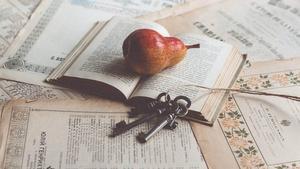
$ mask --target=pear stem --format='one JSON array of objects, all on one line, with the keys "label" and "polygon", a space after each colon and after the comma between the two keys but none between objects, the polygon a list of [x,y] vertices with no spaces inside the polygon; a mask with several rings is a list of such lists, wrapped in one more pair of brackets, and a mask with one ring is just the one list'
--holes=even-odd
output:
[{"label": "pear stem", "polygon": [[200,44],[194,44],[192,45],[186,45],[187,50],[188,49],[193,48],[200,48]]}]

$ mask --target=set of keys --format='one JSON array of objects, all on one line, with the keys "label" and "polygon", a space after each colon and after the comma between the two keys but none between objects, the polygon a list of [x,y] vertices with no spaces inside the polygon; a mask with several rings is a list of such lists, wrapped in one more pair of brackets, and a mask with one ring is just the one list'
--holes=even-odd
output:
[{"label": "set of keys", "polygon": [[146,133],[142,132],[137,135],[137,139],[140,143],[144,143],[148,141],[148,140],[162,129],[164,128],[168,129],[173,130],[177,127],[178,123],[175,121],[177,117],[182,117],[186,116],[188,112],[188,108],[191,106],[191,102],[189,98],[185,96],[176,96],[173,101],[170,96],[166,93],[161,93],[155,100],[148,103],[141,107],[137,108],[133,108],[130,113],[131,117],[134,116],[143,115],[143,116],[134,121],[127,124],[124,120],[120,121],[116,125],[113,129],[111,136],[114,137],[123,133],[143,123],[148,122],[152,120],[157,120],[157,124]]}]

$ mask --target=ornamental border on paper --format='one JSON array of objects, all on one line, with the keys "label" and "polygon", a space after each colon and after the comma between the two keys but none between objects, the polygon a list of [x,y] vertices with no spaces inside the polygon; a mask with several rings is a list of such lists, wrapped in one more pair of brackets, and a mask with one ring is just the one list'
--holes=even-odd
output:
[{"label": "ornamental border on paper", "polygon": [[[255,141],[237,104],[231,94],[228,99],[223,110],[220,114],[218,118],[218,122],[236,160],[241,168],[258,168],[265,169],[263,168],[285,169],[300,169],[300,160],[288,163],[267,166],[266,162],[263,157]],[[300,70],[294,70],[296,71],[275,72],[268,74],[262,74],[246,76],[240,77],[234,84],[233,88],[239,89],[256,90],[272,89],[282,87],[289,87],[296,86],[300,85]]]}]

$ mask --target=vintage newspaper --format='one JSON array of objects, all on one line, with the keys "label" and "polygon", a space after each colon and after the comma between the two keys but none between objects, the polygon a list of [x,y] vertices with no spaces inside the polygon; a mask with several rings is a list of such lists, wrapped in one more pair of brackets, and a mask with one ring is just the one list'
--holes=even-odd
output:
[{"label": "vintage newspaper", "polygon": [[[205,158],[211,168],[232,168],[230,169],[239,168],[272,168],[277,169],[282,168],[289,169],[300,167],[300,147],[299,143],[300,139],[299,133],[300,127],[300,102],[278,97],[241,94],[232,94],[228,99],[214,126],[208,127],[194,123],[192,125],[194,131]],[[234,88],[250,90],[256,90],[273,93],[278,93],[292,95],[299,95],[300,91],[300,59],[287,60],[267,62],[259,62],[255,63],[249,68],[244,69],[243,73],[235,83]],[[221,161],[215,159],[223,159]]]},{"label": "vintage newspaper", "polygon": [[79,100],[91,98],[91,96],[68,89],[60,89],[41,86],[29,84],[18,82],[4,80],[0,80],[0,102],[9,101],[7,100],[16,99],[20,99],[20,98],[28,100],[35,100],[40,99],[44,100],[61,99],[79,99]]},{"label": "vintage newspaper", "polygon": [[[3,80],[0,80],[0,109],[2,110],[3,105],[8,101],[16,99],[23,99],[28,101],[45,100],[67,99],[78,100],[85,100],[94,98],[94,96],[88,95],[81,92],[76,91],[68,89],[62,89],[47,87],[29,84],[19,82]],[[2,116],[1,115],[2,111],[0,114],[0,118]]]},{"label": "vintage newspaper", "polygon": [[28,19],[31,15],[31,14],[39,3],[39,0],[1,0],[0,3],[0,58],[13,41],[18,32],[20,31],[28,20]]},{"label": "vintage newspaper", "polygon": [[[39,0],[4,0],[0,2],[0,55],[1,57],[9,46],[10,46],[20,30],[21,30],[26,23],[30,17],[32,13],[39,4]],[[34,99],[55,99],[59,98],[64,99],[64,98],[79,99],[84,99],[83,95],[77,93],[73,91],[50,88],[33,85],[10,81],[0,80],[0,102],[6,101],[11,99],[22,98],[31,100]]]},{"label": "vintage newspaper", "polygon": [[140,19],[150,20],[154,21],[160,19],[161,19],[172,16],[180,15],[191,11],[197,9],[202,8],[207,6],[216,4],[217,3],[226,0],[189,0],[179,5],[177,5],[171,8],[165,8],[161,10],[156,11],[145,14],[138,17]]},{"label": "vintage newspaper", "polygon": [[141,144],[137,142],[135,137],[138,132],[146,130],[153,125],[147,124],[142,125],[124,134],[113,138],[108,137],[114,124],[123,119],[128,120],[125,111],[129,110],[123,105],[109,101],[88,101],[69,101],[35,102],[28,103],[20,102],[11,102],[5,106],[2,116],[1,125],[1,130],[0,167],[8,169],[45,168],[65,169],[114,168],[164,168],[203,169],[207,168],[188,121],[179,121],[178,129],[172,130],[163,130],[156,135],[145,144]]},{"label": "vintage newspaper", "polygon": [[[258,1],[254,0],[247,0],[243,1],[239,0],[228,0],[203,8],[195,9],[190,12],[182,13],[176,16],[171,16],[157,21],[168,29],[171,34],[175,34],[180,32],[194,32],[203,34],[216,39],[230,43],[240,49],[241,52],[248,54],[248,60],[255,61],[290,58],[299,56],[300,48],[300,18],[300,1],[296,0],[262,0]],[[168,16],[169,10],[159,12],[161,16]],[[151,16],[144,16],[144,18],[151,18]]]}]

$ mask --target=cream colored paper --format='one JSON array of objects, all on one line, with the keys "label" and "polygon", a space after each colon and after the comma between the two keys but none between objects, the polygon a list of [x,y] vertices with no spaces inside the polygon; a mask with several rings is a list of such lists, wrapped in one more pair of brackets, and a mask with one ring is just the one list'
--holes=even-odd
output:
[{"label": "cream colored paper", "polygon": [[[228,99],[224,107],[217,120],[216,124],[212,128],[193,123],[192,126],[198,141],[203,151],[206,160],[211,168],[291,168],[296,168],[300,166],[299,142],[300,138],[298,133],[300,128],[299,117],[300,103],[286,99],[270,96],[259,96],[243,94],[233,94]],[[235,83],[234,88],[253,90],[294,95],[299,95],[300,91],[300,77],[299,58],[289,60],[253,63],[250,68],[245,68],[243,72]],[[222,159],[222,161],[216,161],[216,159]]]},{"label": "cream colored paper", "polygon": [[156,135],[145,144],[141,144],[136,141],[135,136],[139,131],[146,131],[150,125],[142,125],[129,132],[114,138],[108,137],[114,124],[123,119],[128,120],[125,112],[129,109],[121,104],[114,102],[102,100],[93,101],[89,101],[70,101],[36,102],[29,103],[19,102],[10,102],[4,109],[1,122],[1,129],[0,168],[17,168],[24,169],[30,166],[34,168],[130,168],[200,168],[198,169],[207,168],[188,122],[184,121],[180,121],[178,127],[174,131],[168,130],[163,130]]},{"label": "cream colored paper", "polygon": [[15,37],[18,33],[21,30],[28,20],[32,13],[38,5],[40,1],[38,0],[3,0],[1,1],[0,2],[0,51],[0,58],[13,41]]},{"label": "cream colored paper", "polygon": [[[172,12],[166,10],[160,12],[162,16],[168,16],[170,17],[162,18],[157,22],[166,27],[170,34],[175,34],[183,32],[193,32],[202,34],[230,43],[244,53],[248,54],[248,59],[252,61],[257,61],[289,58],[299,56],[300,43],[299,36],[300,36],[299,1],[295,0],[278,1],[266,0],[254,1],[256,0],[248,0],[244,1],[238,0],[228,0],[203,8],[196,9],[191,6],[188,8],[193,10],[192,11],[171,16]],[[185,8],[177,10],[187,11]],[[151,16],[145,16],[145,18],[151,18]]]},{"label": "cream colored paper", "polygon": [[0,80],[0,102],[8,101],[14,99],[19,99],[21,98],[29,100],[35,100],[40,99],[44,100],[63,99],[77,99],[81,100],[89,98],[91,98],[92,97],[69,89],[60,89],[41,86],[29,84],[18,82],[4,80]]},{"label": "cream colored paper", "polygon": [[[0,2],[0,11],[1,15],[0,24],[0,57],[5,52],[8,47],[12,44],[15,37],[27,22],[31,15],[39,4],[39,0],[31,0],[27,1],[17,0],[5,0]],[[57,89],[46,87],[44,87],[17,82],[4,80],[0,80],[0,101],[6,101],[11,99],[22,98],[31,100],[40,99],[55,99],[59,98],[64,99],[64,98],[79,99],[83,99],[87,97],[74,91]]]},{"label": "cream colored paper", "polygon": [[162,19],[167,17],[174,16],[186,13],[192,11],[192,10],[202,8],[207,6],[216,4],[217,2],[221,2],[225,0],[189,0],[184,3],[180,5],[177,5],[171,8],[168,8],[142,15],[143,16],[137,17],[141,19],[156,21],[154,20]]}]

